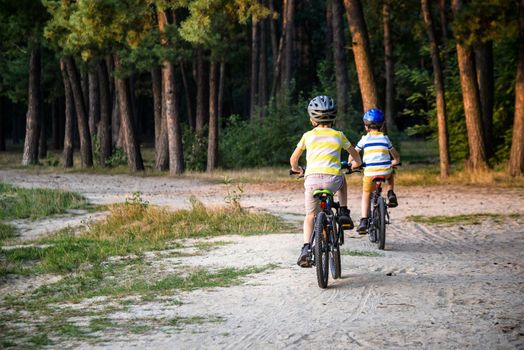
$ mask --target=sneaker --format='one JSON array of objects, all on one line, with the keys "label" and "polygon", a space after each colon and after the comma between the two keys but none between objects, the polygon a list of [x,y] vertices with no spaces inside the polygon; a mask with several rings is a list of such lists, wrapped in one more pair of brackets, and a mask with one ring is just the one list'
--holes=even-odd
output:
[{"label": "sneaker", "polygon": [[398,205],[397,197],[396,197],[395,193],[391,190],[389,190],[387,194],[388,200],[388,207],[397,207]]},{"label": "sneaker", "polygon": [[307,267],[311,267],[310,256],[310,245],[308,244],[304,244],[304,246],[303,246],[297,262],[297,265],[304,268]]},{"label": "sneaker", "polygon": [[357,232],[362,235],[367,233],[368,231],[368,218],[361,218],[359,225],[357,229]]},{"label": "sneaker", "polygon": [[341,207],[339,213],[339,222],[344,230],[351,230],[354,228],[354,224],[350,216],[350,212],[348,208],[346,207]]}]

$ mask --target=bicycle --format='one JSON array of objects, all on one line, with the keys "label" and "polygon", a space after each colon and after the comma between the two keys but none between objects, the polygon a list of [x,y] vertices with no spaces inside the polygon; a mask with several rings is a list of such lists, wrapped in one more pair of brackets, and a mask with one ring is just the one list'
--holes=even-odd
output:
[{"label": "bicycle", "polygon": [[[384,251],[386,238],[386,225],[390,223],[390,218],[388,208],[392,206],[386,204],[386,200],[382,195],[382,185],[386,180],[385,176],[373,176],[372,181],[375,185],[375,190],[371,193],[368,226],[368,238],[373,243],[377,243],[379,249]],[[392,167],[395,169],[402,164],[399,163]],[[366,164],[362,164],[361,167],[364,168]]]},{"label": "bicycle", "polygon": [[[341,267],[340,246],[344,244],[344,228],[339,221],[339,212],[340,206],[338,202],[334,201],[334,193],[327,189],[319,189],[313,192],[313,196],[319,200],[321,211],[317,213],[314,220],[313,231],[309,242],[310,250],[309,264],[316,267],[317,283],[320,288],[326,288],[328,283],[329,273],[331,273],[333,279],[337,279],[341,277]],[[343,169],[347,169],[347,162],[342,162]],[[300,173],[290,170],[290,175],[298,174]],[[345,173],[349,174],[353,172],[349,170]]]}]

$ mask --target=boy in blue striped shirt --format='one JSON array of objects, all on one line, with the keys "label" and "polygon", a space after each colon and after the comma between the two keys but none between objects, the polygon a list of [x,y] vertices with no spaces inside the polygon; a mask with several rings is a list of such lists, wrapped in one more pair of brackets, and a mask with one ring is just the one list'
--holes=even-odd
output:
[{"label": "boy in blue striped shirt", "polygon": [[368,213],[370,202],[370,195],[374,188],[372,180],[374,176],[384,176],[387,181],[387,188],[388,206],[395,208],[398,204],[396,196],[394,192],[394,180],[393,167],[400,162],[400,155],[395,149],[387,136],[381,131],[384,123],[384,115],[379,109],[373,108],[364,113],[363,120],[367,134],[362,137],[355,147],[357,151],[363,150],[363,162],[367,165],[364,171],[363,184],[363,190],[361,206],[361,219],[357,231],[361,234],[367,233],[368,221]]}]

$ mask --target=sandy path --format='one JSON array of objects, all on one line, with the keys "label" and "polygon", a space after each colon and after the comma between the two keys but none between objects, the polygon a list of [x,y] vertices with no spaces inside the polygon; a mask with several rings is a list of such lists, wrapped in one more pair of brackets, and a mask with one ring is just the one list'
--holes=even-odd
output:
[{"label": "sandy path", "polygon": [[[301,238],[299,233],[250,237],[219,237],[235,243],[217,248],[205,256],[172,258],[173,263],[214,268],[228,266],[238,267],[276,263],[278,268],[251,276],[240,286],[183,292],[174,295],[182,304],[167,307],[156,302],[135,304],[129,311],[110,315],[115,319],[155,317],[220,317],[220,322],[187,325],[175,332],[155,329],[144,334],[107,334],[103,344],[77,343],[63,345],[73,347],[111,349],[126,348],[177,349],[212,348],[228,349],[251,348],[255,349],[324,347],[328,348],[489,349],[524,349],[524,225],[522,219],[508,219],[501,223],[484,221],[482,225],[428,226],[407,222],[401,218],[410,215],[448,215],[484,212],[507,213],[524,212],[524,189],[493,189],[469,187],[429,187],[398,188],[400,207],[392,212],[392,223],[388,228],[386,251],[379,257],[342,256],[343,278],[336,281],[330,280],[328,290],[318,289],[314,269],[300,269],[295,263]],[[224,194],[223,186],[187,180],[70,174],[60,175],[27,175],[13,171],[0,171],[0,180],[23,186],[39,186],[68,189],[80,192],[96,203],[109,203],[121,200],[134,191],[142,191],[144,199],[154,203],[178,207],[185,205],[190,194],[194,193],[206,203],[222,203]],[[295,191],[262,192],[248,186],[242,204],[278,213],[289,219],[300,220],[302,194]],[[377,251],[366,239],[352,236],[346,240],[345,249]],[[358,189],[351,188],[350,207],[358,208]]]}]

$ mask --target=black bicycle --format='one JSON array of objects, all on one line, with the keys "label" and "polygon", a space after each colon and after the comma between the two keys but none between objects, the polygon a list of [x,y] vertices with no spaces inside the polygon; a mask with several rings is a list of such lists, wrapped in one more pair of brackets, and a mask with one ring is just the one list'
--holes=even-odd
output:
[{"label": "black bicycle", "polygon": [[[371,179],[375,185],[375,190],[371,193],[369,214],[368,227],[368,234],[369,240],[373,243],[377,243],[377,245],[380,250],[384,250],[386,238],[386,225],[390,223],[390,218],[388,210],[390,206],[386,203],[386,199],[382,195],[382,185],[386,180],[385,176],[375,176]],[[392,168],[396,169],[396,167],[402,165],[399,163]],[[365,163],[360,166],[365,168]]]},{"label": "black bicycle", "polygon": [[[310,252],[308,259],[309,266],[316,266],[317,281],[320,288],[326,288],[328,283],[329,273],[331,273],[333,279],[337,279],[341,277],[341,267],[340,246],[344,244],[344,228],[339,221],[339,211],[340,207],[339,203],[334,200],[334,193],[327,189],[319,189],[313,192],[313,197],[319,200],[321,211],[317,213],[314,220],[313,231],[309,242]],[[342,162],[343,169],[347,169],[347,162]],[[290,170],[290,175],[299,173]],[[353,173],[349,169],[347,173]]]}]

